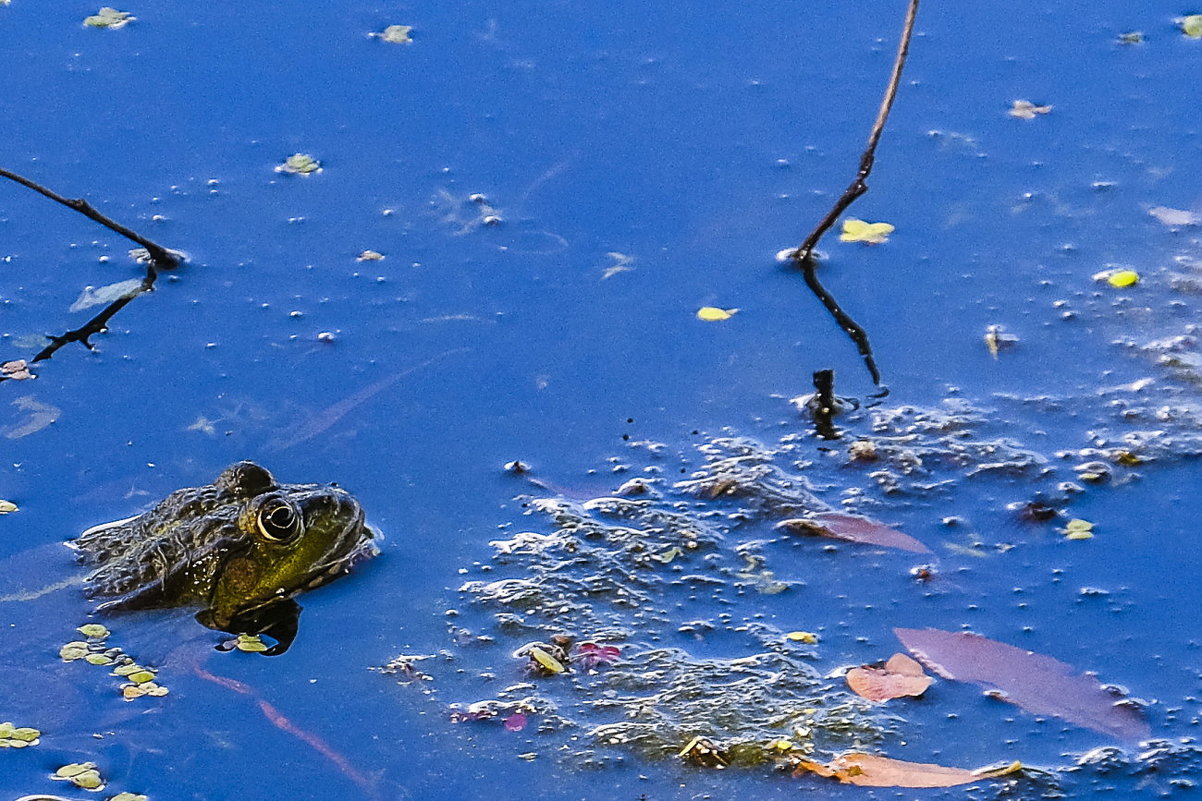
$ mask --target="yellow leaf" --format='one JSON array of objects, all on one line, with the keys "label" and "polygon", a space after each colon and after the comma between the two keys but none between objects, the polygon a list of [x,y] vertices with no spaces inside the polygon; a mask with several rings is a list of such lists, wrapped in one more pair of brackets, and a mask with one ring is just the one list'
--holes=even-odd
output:
[{"label": "yellow leaf", "polygon": [[0,514],[6,514],[18,511],[18,506],[10,501],[4,500],[0,500]]},{"label": "yellow leaf", "polygon": [[795,631],[785,634],[786,639],[796,642],[801,642],[807,644],[815,644],[819,641],[817,635],[813,633],[805,631]]},{"label": "yellow leaf", "polygon": [[1119,288],[1124,288],[1132,286],[1139,282],[1140,278],[1139,274],[1132,270],[1120,270],[1107,277],[1107,281],[1112,287]]},{"label": "yellow leaf", "polygon": [[840,237],[841,242],[862,242],[870,244],[878,244],[886,242],[889,236],[895,229],[893,225],[883,222],[871,223],[853,218],[843,220],[843,228]]},{"label": "yellow leaf", "polygon": [[1074,518],[1067,523],[1065,529],[1067,539],[1074,540],[1085,540],[1093,537],[1093,524],[1086,520]]},{"label": "yellow leaf", "polygon": [[724,309],[716,307],[707,306],[699,309],[696,314],[697,318],[703,321],[711,322],[728,320],[740,310],[735,308],[729,309]]},{"label": "yellow leaf", "polygon": [[1196,14],[1184,17],[1181,21],[1181,28],[1184,33],[1191,38],[1202,38],[1202,14]]},{"label": "yellow leaf", "polygon": [[559,674],[565,672],[566,668],[561,662],[546,651],[537,647],[530,648],[530,655],[539,665],[550,673],[555,674]]}]

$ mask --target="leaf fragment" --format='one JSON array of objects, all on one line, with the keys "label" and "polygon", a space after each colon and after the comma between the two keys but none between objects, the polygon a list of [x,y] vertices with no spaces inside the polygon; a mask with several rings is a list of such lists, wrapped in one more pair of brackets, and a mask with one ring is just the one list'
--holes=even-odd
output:
[{"label": "leaf fragment", "polygon": [[845,677],[849,688],[858,695],[873,701],[879,702],[906,696],[921,696],[933,682],[932,677],[926,675],[920,663],[904,654],[896,653],[882,667],[864,666],[852,668]]},{"label": "leaf fragment", "polygon": [[818,636],[812,632],[804,631],[794,631],[786,634],[785,638],[790,641],[799,642],[806,644],[818,644]]},{"label": "leaf fragment", "polygon": [[102,7],[96,15],[86,17],[83,23],[85,26],[115,30],[123,27],[136,19],[131,13],[122,11],[109,7]]},{"label": "leaf fragment", "polygon": [[146,795],[130,793],[126,791],[117,794],[108,799],[108,801],[148,801],[148,797]]},{"label": "leaf fragment", "polygon": [[853,218],[848,218],[843,221],[842,232],[839,238],[841,242],[862,242],[868,244],[880,244],[887,241],[889,235],[896,230],[894,225],[883,222],[870,223],[865,221]]},{"label": "leaf fragment", "polygon": [[1036,116],[1049,113],[1054,107],[1050,105],[1036,105],[1026,100],[1014,100],[1011,109],[1007,112],[1010,116],[1021,119],[1033,120]]},{"label": "leaf fragment", "polygon": [[725,309],[710,306],[706,306],[699,309],[696,313],[697,318],[702,321],[711,322],[724,321],[729,319],[740,310],[736,308]]},{"label": "leaf fragment", "polygon": [[1195,14],[1182,17],[1179,22],[1181,29],[1185,35],[1191,38],[1202,38],[1202,14]]},{"label": "leaf fragment", "polygon": [[19,510],[18,506],[12,502],[7,500],[0,500],[0,514],[7,514],[15,512]]},{"label": "leaf fragment", "polygon": [[376,261],[383,260],[385,257],[381,252],[368,249],[361,252],[357,257],[357,261]]},{"label": "leaf fragment", "polygon": [[1003,768],[971,770],[945,767],[936,764],[909,762],[862,753],[849,753],[837,757],[826,765],[808,760],[802,760],[795,774],[804,770],[845,783],[861,786],[880,787],[933,788],[957,786],[1006,775],[1022,768],[1021,763],[1013,763]]}]

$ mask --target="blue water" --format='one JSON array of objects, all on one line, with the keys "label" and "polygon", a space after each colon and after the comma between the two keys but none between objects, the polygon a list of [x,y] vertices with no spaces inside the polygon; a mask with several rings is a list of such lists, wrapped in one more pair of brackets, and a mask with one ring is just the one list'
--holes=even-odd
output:
[{"label": "blue water", "polygon": [[[809,427],[784,400],[807,391],[812,370],[836,368],[840,394],[862,397],[872,390],[854,350],[775,252],[798,243],[850,179],[892,59],[903,6],[766,3],[651,7],[637,3],[282,4],[207,8],[140,0],[124,30],[84,29],[91,6],[18,0],[0,10],[0,164],[92,204],[190,258],[120,313],[94,352],[69,346],[38,367],[39,380],[0,386],[0,423],[10,434],[31,412],[9,403],[28,396],[57,410],[53,425],[4,442],[0,494],[21,508],[0,520],[0,558],[62,541],[97,522],[132,515],[175,488],[205,483],[235,459],[256,458],[286,481],[336,481],[353,491],[386,537],[383,555],[352,577],[305,597],[300,639],[279,660],[210,652],[216,635],[177,615],[116,621],[113,640],[132,654],[163,652],[167,699],[123,704],[101,671],[58,663],[56,650],[88,616],[73,592],[0,607],[6,657],[24,676],[0,693],[0,717],[46,732],[39,747],[0,753],[0,789],[12,795],[63,790],[44,777],[65,762],[96,760],[112,788],[163,798],[367,797],[366,783],[382,798],[691,798],[835,791],[825,783],[635,760],[594,773],[564,767],[545,737],[447,724],[444,705],[496,692],[474,674],[521,679],[504,648],[459,648],[447,632],[463,568],[488,560],[500,524],[546,529],[510,499],[531,488],[501,468],[515,458],[579,499],[613,490],[610,458],[641,468],[626,439],[664,442],[669,464],[722,426],[769,443]],[[1198,210],[1196,75],[1202,53],[1171,21],[1189,10],[1173,3],[930,5],[921,10],[910,63],[865,196],[852,215],[898,226],[887,245],[871,248],[824,240],[822,278],[870,334],[894,404],[936,405],[951,395],[987,411],[991,433],[1043,454],[1086,445],[1086,430],[1123,428],[1098,390],[1165,373],[1110,343],[1175,335],[1198,316],[1199,298],[1169,290],[1165,273],[1179,257],[1199,258],[1198,228],[1174,231],[1147,215],[1151,206]],[[1055,656],[1149,700],[1156,736],[1189,737],[1197,718],[1196,462],[1174,457],[1141,468],[1138,482],[1088,490],[1070,511],[1099,525],[1094,541],[1066,543],[1049,527],[1023,527],[1004,507],[1072,476],[1067,459],[1054,479],[957,479],[946,493],[880,498],[873,514],[932,544],[949,537],[939,518],[963,516],[982,541],[1016,546],[983,560],[940,549],[945,589],[925,595],[909,577],[910,557],[771,545],[776,573],[806,582],[804,595],[746,597],[744,614],[762,611],[787,629],[824,627],[820,670],[887,658],[894,626],[962,627]],[[7,181],[0,185],[1,357],[30,358],[30,338],[80,325],[87,314],[66,311],[82,289],[139,276],[121,238]],[[886,750],[895,757],[970,766],[1011,759],[1057,767],[1105,738],[984,702],[975,688],[943,682]],[[426,693],[367,670],[397,653],[455,653]],[[873,486],[865,471],[833,468],[809,442],[814,475],[834,503],[845,488]],[[1121,294],[1089,278],[1114,262],[1138,269],[1145,282]],[[987,325],[1002,324],[1021,341],[994,361],[981,341]],[[311,153],[325,169],[305,178],[272,171],[293,152]],[[395,22],[414,26],[412,45],[391,45],[367,36]],[[264,713],[260,700],[329,746],[326,755]],[[1017,98],[1055,107],[1034,121],[1006,116]],[[203,678],[195,664],[253,688],[253,697]],[[693,317],[705,305],[741,310],[722,324]],[[995,396],[1061,398],[1057,409]],[[503,221],[484,226],[477,192]],[[1124,798],[1156,790],[1118,779]],[[72,570],[49,558],[45,584]],[[1145,44],[1115,44],[1129,30],[1144,31]],[[41,575],[4,577],[26,588]]]}]

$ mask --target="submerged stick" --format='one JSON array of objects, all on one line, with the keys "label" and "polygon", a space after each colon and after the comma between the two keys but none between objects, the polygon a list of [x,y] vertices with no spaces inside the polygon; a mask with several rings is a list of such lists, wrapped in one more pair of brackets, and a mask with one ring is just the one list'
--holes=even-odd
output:
[{"label": "submerged stick", "polygon": [[[50,342],[31,361],[38,362],[51,358],[55,352],[71,342],[81,342],[88,350],[95,349],[89,337],[106,330],[109,320],[136,297],[153,289],[160,269],[176,268],[182,261],[181,255],[162,246],[104,215],[83,198],[67,198],[34,181],[4,168],[0,168],[0,177],[9,179],[82,214],[143,247],[147,255],[147,269],[141,285],[138,289],[111,302],[100,312],[79,328],[67,331],[59,335],[47,335]],[[35,377],[24,370],[24,362],[20,362],[20,369],[8,369],[0,374],[0,381]],[[18,365],[16,360],[5,365]]]},{"label": "submerged stick", "polygon": [[881,379],[867,334],[861,326],[841,308],[831,293],[822,285],[816,274],[817,262],[812,253],[820,240],[854,201],[868,191],[867,180],[875,161],[875,152],[893,104],[907,56],[917,11],[920,0],[910,0],[891,75],[864,151],[861,156],[858,172],[851,183],[824,217],[791,256],[801,269],[806,283],[856,345],[875,384],[881,386]]},{"label": "submerged stick", "polygon": [[832,420],[838,412],[838,400],[834,394],[834,371],[830,369],[825,369],[813,372],[813,383],[815,392],[810,401],[810,413],[819,437],[828,440],[839,439],[840,435]]}]

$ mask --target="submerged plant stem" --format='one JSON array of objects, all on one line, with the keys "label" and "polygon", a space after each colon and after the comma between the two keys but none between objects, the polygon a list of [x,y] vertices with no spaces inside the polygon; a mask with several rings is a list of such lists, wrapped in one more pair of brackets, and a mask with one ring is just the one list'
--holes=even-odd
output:
[{"label": "submerged plant stem", "polygon": [[863,328],[842,309],[832,294],[822,285],[816,274],[817,261],[812,254],[819,242],[851,204],[869,190],[866,181],[874,165],[876,149],[894,102],[907,55],[920,0],[910,0],[890,78],[864,151],[861,156],[858,172],[853,180],[829,211],[793,253],[792,258],[802,270],[806,283],[856,345],[875,384],[881,385],[881,378],[867,334]]}]

